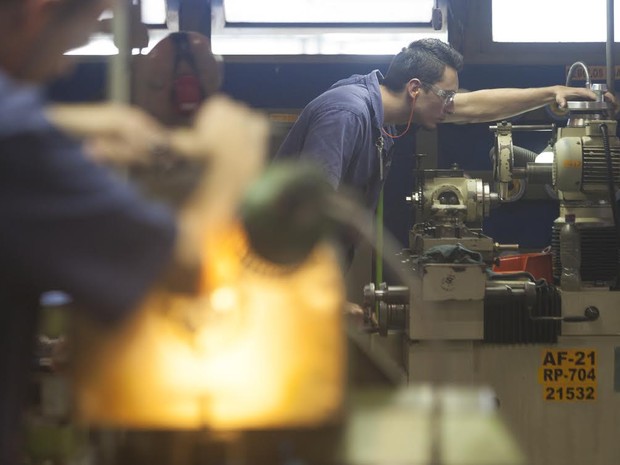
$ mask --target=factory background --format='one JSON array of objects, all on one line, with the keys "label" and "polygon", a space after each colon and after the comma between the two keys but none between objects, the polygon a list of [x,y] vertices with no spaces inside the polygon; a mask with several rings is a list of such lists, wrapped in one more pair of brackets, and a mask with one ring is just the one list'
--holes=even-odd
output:
[{"label": "factory background", "polygon": [[[505,195],[506,184],[494,170],[500,150],[491,151],[498,144],[497,123],[443,124],[435,131],[411,133],[398,142],[383,198],[383,224],[406,252],[402,261],[414,271],[410,277],[395,267],[393,258],[385,257],[385,274],[374,283],[379,266],[370,255],[352,266],[361,273],[353,283],[359,300],[372,327],[358,341],[347,332],[347,350],[361,382],[381,380],[383,385],[411,384],[416,391],[410,399],[405,393],[401,405],[420,407],[415,399],[431,399],[431,423],[441,408],[424,383],[448,382],[448,387],[490,386],[493,391],[475,392],[475,413],[459,416],[455,424],[478,438],[468,422],[492,403],[491,411],[510,414],[509,427],[531,461],[507,452],[505,462],[496,459],[512,447],[500,438],[501,427],[494,424],[492,446],[474,448],[474,458],[450,461],[449,456],[413,458],[397,446],[427,428],[408,423],[400,430],[391,424],[384,438],[395,438],[394,448],[389,440],[372,449],[356,436],[354,446],[334,462],[365,465],[375,463],[514,463],[606,465],[620,458],[617,441],[620,382],[620,320],[617,300],[618,280],[618,225],[600,173],[603,157],[608,155],[611,178],[620,176],[620,141],[590,132],[605,120],[615,132],[615,115],[609,116],[605,102],[596,102],[590,107],[575,106],[574,118],[550,105],[511,119],[512,126],[543,127],[547,129],[510,133],[511,143],[537,154],[564,137],[585,149],[576,156],[576,149],[559,162],[562,146],[556,150],[556,165],[546,164],[543,183],[517,181],[517,171],[508,173],[523,190]],[[551,2],[513,2],[529,13],[532,24],[517,27],[518,41],[494,42],[492,11],[502,0],[422,0],[414,5],[432,12],[429,21],[412,24],[354,24],[356,34],[373,34],[383,27],[405,35],[411,27],[413,40],[426,34],[447,40],[464,55],[465,65],[459,76],[461,91],[510,87],[522,88],[561,85],[585,86],[587,69],[594,84],[618,85],[613,72],[619,53],[609,42],[609,2],[565,2],[582,9],[582,30],[600,39],[567,43],[578,28],[558,25]],[[222,78],[221,92],[268,115],[271,127],[270,152],[272,156],[304,106],[338,80],[377,69],[385,74],[393,56],[406,42],[387,53],[223,53],[218,57]],[[254,25],[221,22],[222,0],[180,0],[165,3],[172,30],[192,30],[210,36],[217,56],[217,37],[228,39],[250,34]],[[102,102],[109,96],[110,56],[80,56],[73,73],[46,88],[52,102]],[[286,447],[269,432],[265,444],[273,440],[283,462],[312,463],[325,438],[286,436]],[[563,278],[566,266],[560,262],[563,234],[574,221],[576,212],[580,233],[580,282],[572,289]],[[478,262],[438,263],[414,262],[432,246],[448,243],[473,250]],[[499,263],[500,249],[544,259],[543,277],[528,268],[512,268],[504,275],[489,271]],[[441,192],[473,196],[470,179],[490,190],[448,212],[450,228],[437,213]],[[361,419],[357,431],[384,439],[373,427],[399,416],[393,409]],[[305,29],[335,31],[343,24],[281,26],[267,21],[262,28],[295,36]],[[143,445],[157,443],[156,436],[132,437],[135,454],[142,451],[147,462],[170,444],[162,442],[151,449]],[[575,165],[584,166],[579,190],[571,191],[563,182],[558,168]],[[324,365],[315,359],[307,364],[319,374],[334,375],[344,362],[337,356]],[[252,452],[260,450],[261,435],[222,439],[226,446],[241,444]],[[438,205],[423,204],[417,191],[423,169],[429,172],[425,187]],[[556,43],[531,41],[528,35],[543,31],[563,37]],[[183,441],[208,451],[203,441],[191,433],[172,445],[175,451]],[[231,457],[219,450],[203,463],[222,463]],[[457,434],[440,440],[431,434],[428,442],[448,444]],[[268,461],[247,454],[240,463]],[[113,355],[121,357],[126,340],[121,340]],[[150,26],[149,32],[163,36],[162,26]],[[352,405],[375,405],[363,396]],[[317,319],[318,333],[331,323]],[[321,395],[310,396],[321,412]],[[216,429],[230,419],[213,418]],[[312,288],[308,301],[324,289]],[[588,179],[586,165],[597,173]],[[573,73],[575,62],[586,68]],[[93,419],[108,412],[94,410]],[[464,220],[463,208],[474,217]],[[390,363],[378,361],[387,353]],[[324,358],[328,343],[320,345]]]}]

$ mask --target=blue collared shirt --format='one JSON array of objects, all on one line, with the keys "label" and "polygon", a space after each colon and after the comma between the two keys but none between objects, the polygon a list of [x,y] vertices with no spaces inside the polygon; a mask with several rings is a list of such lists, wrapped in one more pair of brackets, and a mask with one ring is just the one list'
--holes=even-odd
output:
[{"label": "blue collared shirt", "polygon": [[366,75],[355,75],[337,82],[328,90],[314,99],[305,107],[276,154],[276,159],[289,158],[297,158],[311,161],[319,165],[324,171],[330,184],[337,189],[343,187],[351,188],[361,196],[365,206],[371,209],[375,208],[382,185],[390,166],[392,141],[381,134],[383,122],[383,108],[380,89],[380,83],[384,76],[376,70]]}]

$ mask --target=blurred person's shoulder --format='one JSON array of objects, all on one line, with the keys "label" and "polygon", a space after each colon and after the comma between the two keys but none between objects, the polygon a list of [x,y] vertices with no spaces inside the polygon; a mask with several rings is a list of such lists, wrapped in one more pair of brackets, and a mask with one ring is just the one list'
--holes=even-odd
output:
[{"label": "blurred person's shoulder", "polygon": [[13,80],[0,70],[0,137],[3,138],[14,136],[26,132],[38,131],[50,128],[50,124],[45,115],[44,110],[45,99],[42,88],[35,86],[21,84]]}]

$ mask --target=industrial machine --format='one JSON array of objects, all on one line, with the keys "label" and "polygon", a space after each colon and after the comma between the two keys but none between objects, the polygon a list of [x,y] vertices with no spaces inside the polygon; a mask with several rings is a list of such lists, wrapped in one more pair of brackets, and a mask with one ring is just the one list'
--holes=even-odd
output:
[{"label": "industrial machine", "polygon": [[[498,414],[492,391],[476,386],[438,386],[428,382],[407,386],[387,367],[386,360],[366,352],[359,331],[343,331],[343,278],[335,250],[326,238],[330,219],[341,221],[364,211],[352,200],[335,194],[317,170],[299,169],[299,165],[274,165],[249,188],[237,218],[219,231],[205,234],[205,250],[201,262],[204,272],[197,295],[164,288],[153,290],[132,318],[112,329],[72,314],[73,332],[58,323],[66,320],[67,300],[48,299],[44,314],[56,324],[45,324],[39,357],[46,369],[37,382],[42,396],[28,423],[28,463],[67,465],[184,465],[234,463],[248,464],[301,462],[305,463],[366,465],[389,462],[417,465],[524,464],[523,454]],[[73,347],[70,373],[56,366],[54,352],[63,345],[66,333]]]},{"label": "industrial machine", "polygon": [[[540,163],[512,142],[513,125],[503,122],[492,128],[496,134],[493,175],[496,187],[494,194],[481,180],[469,179],[460,169],[427,171],[410,199],[418,215],[409,237],[409,247],[399,254],[401,283],[368,284],[365,289],[365,306],[368,317],[375,322],[376,336],[393,341],[383,345],[399,363],[410,383],[423,379],[468,385],[489,385],[495,391],[498,405],[533,464],[614,464],[620,451],[617,439],[620,425],[616,413],[620,403],[620,358],[620,295],[617,291],[619,273],[616,192],[620,177],[620,142],[616,136],[616,121],[609,117],[604,85],[594,84],[586,83],[599,97],[595,102],[568,101],[569,118],[565,127],[548,126],[541,129],[552,131],[550,162]],[[477,229],[494,204],[518,200],[525,183],[549,183],[558,199],[560,215],[553,224],[551,253],[502,256],[512,245],[502,247]],[[584,65],[578,62],[569,69],[567,83],[576,67]],[[540,126],[516,129],[541,130]]]}]

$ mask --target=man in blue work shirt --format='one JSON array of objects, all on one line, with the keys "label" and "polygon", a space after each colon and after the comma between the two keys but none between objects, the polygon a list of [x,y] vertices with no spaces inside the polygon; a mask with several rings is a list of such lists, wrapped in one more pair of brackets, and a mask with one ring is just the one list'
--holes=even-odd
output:
[{"label": "man in blue work shirt", "polygon": [[[395,56],[384,78],[378,69],[366,75],[357,75],[337,82],[328,90],[314,99],[305,107],[276,154],[276,159],[297,158],[313,161],[323,168],[332,186],[337,189],[343,186],[351,188],[361,196],[366,207],[375,210],[378,196],[390,166],[393,141],[408,132],[412,126],[431,130],[442,122],[479,122],[500,120],[553,103],[564,106],[567,99],[596,99],[595,94],[588,89],[559,86],[523,89],[489,89],[459,94],[458,73],[463,67],[463,57],[448,44],[436,39],[422,39],[412,43]],[[401,133],[396,133],[394,125],[407,125]]]}]

